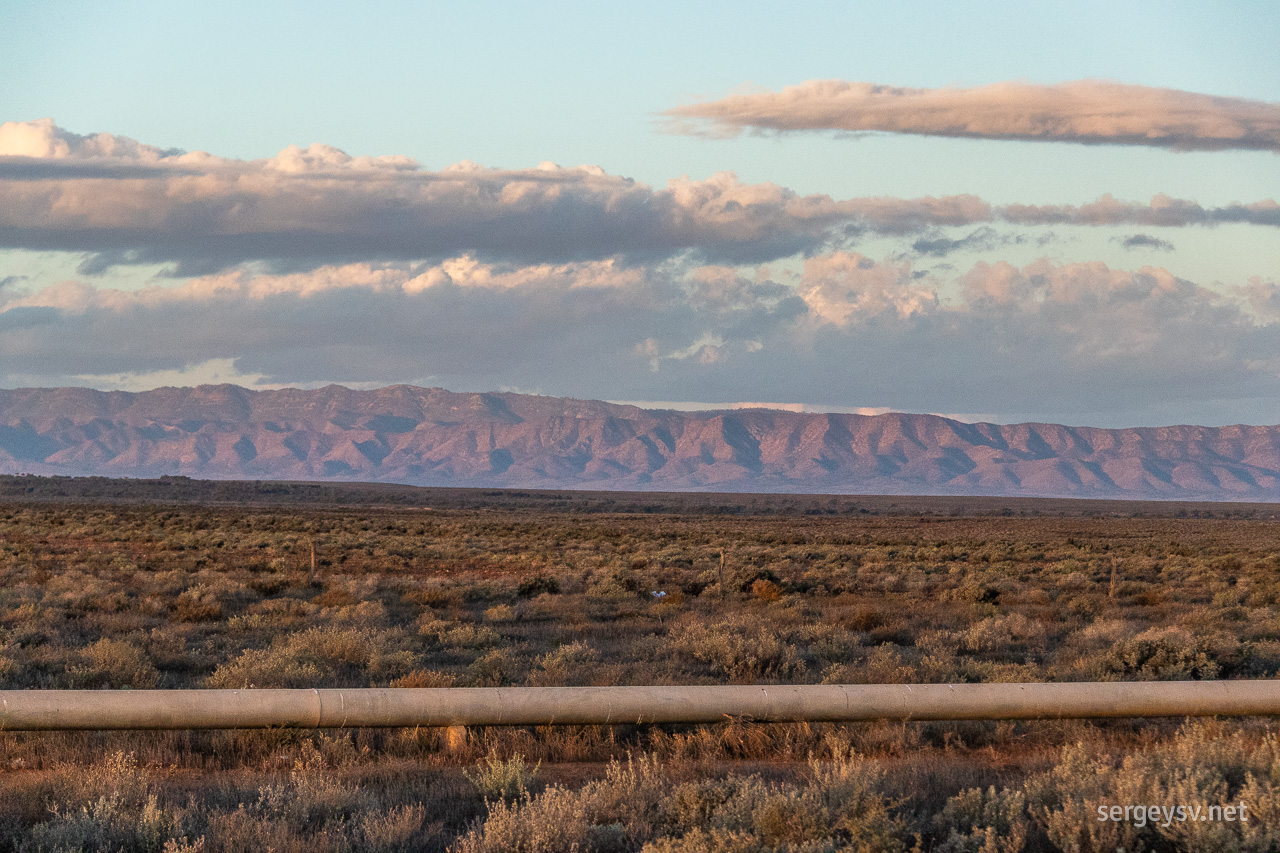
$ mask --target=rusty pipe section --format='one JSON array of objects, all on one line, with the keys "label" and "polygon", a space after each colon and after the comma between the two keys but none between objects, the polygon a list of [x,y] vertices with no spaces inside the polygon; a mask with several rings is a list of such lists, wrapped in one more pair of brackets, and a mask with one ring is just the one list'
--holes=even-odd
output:
[{"label": "rusty pipe section", "polygon": [[1189,682],[1011,683],[986,684],[556,687],[182,690],[0,690],[0,731],[164,729],[332,728],[367,727],[709,723],[735,718],[763,722],[810,722],[987,720],[1280,715],[1280,680],[1229,680]]}]

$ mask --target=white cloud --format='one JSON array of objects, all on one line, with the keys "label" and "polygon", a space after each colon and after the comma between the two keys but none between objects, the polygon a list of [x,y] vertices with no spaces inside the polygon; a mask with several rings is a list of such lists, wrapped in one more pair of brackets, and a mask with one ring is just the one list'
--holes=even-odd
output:
[{"label": "white cloud", "polygon": [[181,152],[166,151],[125,137],[118,137],[108,133],[81,135],[69,132],[57,126],[51,118],[44,118],[29,122],[0,122],[0,156],[60,159],[109,159],[156,163],[166,160],[176,162],[182,161]]},{"label": "white cloud", "polygon": [[822,409],[983,412],[990,418],[1119,423],[1154,422],[1171,416],[1208,422],[1264,420],[1280,389],[1280,284],[1260,279],[1234,289],[1205,288],[1156,266],[1124,271],[1099,263],[977,264],[952,279],[917,277],[907,261],[878,262],[855,253],[837,252],[810,258],[799,276],[744,275],[722,267],[626,267],[604,262],[523,267],[460,257],[433,264],[351,264],[277,276],[238,271],[130,293],[73,282],[33,291],[17,288],[0,310],[0,384],[84,385],[136,388],[217,374],[263,385],[432,383],[473,391],[513,386],[584,398],[660,401],[766,401]]},{"label": "white cloud", "polygon": [[906,262],[879,264],[860,254],[838,252],[806,260],[799,293],[815,317],[840,326],[847,326],[866,316],[875,316],[889,312],[904,316],[931,310],[938,302],[935,291],[912,284],[911,265]]}]

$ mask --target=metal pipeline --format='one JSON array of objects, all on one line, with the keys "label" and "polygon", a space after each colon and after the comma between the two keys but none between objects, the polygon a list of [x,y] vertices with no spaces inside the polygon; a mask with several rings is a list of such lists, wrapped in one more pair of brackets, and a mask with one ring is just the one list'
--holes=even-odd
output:
[{"label": "metal pipeline", "polygon": [[1280,715],[1280,680],[1228,680],[1188,682],[1012,683],[984,684],[679,686],[182,690],[0,690],[0,731],[396,727],[711,723],[733,718],[762,722],[847,722],[881,720],[986,720]]}]

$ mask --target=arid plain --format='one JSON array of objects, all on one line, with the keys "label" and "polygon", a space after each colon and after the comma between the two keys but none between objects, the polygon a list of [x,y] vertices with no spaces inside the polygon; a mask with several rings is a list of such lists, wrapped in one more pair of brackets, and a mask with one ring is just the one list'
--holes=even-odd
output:
[{"label": "arid plain", "polygon": [[[400,487],[5,477],[0,482],[0,678],[5,688],[556,685],[1034,681],[1271,678],[1280,670],[1280,534],[1270,505],[1135,503],[1024,499],[697,495],[419,489]],[[729,718],[717,725],[473,729],[461,744],[434,730],[0,734],[0,848],[20,850],[516,850],[719,851],[913,850],[1273,849],[1280,806],[1280,742],[1262,720],[770,725]],[[1137,795],[1157,803],[1245,802],[1256,821],[1168,825],[1097,822],[1094,809]]]}]

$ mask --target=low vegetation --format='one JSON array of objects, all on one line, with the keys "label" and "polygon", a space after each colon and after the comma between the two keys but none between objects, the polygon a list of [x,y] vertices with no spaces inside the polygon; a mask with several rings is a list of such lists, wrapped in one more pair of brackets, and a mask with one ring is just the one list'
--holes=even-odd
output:
[{"label": "low vegetation", "polygon": [[[606,505],[497,493],[414,493],[418,506],[340,505],[293,495],[287,505],[164,503],[121,499],[104,480],[97,496],[57,499],[48,481],[30,480],[33,489],[0,502],[0,689],[924,682],[1274,678],[1280,670],[1280,529],[1263,507],[1240,513],[1144,504],[1138,516],[1035,513],[1049,506],[912,502],[907,513],[888,500],[781,498],[771,511],[757,495],[734,510],[731,498],[632,497]],[[759,725],[728,719],[718,725],[474,729],[463,740],[438,730],[0,734],[0,850],[214,850],[720,851],[1280,850],[1280,743],[1260,721]],[[1097,821],[1098,804],[1246,804],[1252,821],[1161,825]]]}]

